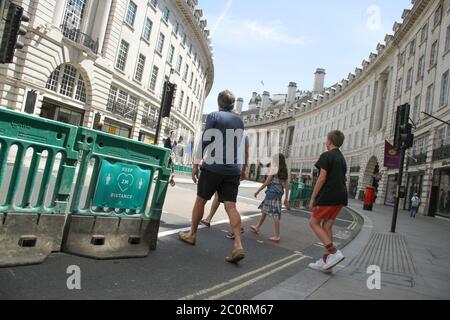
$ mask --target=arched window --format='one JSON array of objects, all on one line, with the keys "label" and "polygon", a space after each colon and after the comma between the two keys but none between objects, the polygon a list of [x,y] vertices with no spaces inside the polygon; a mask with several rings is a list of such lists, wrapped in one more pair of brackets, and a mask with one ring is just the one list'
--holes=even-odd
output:
[{"label": "arched window", "polygon": [[47,81],[46,88],[50,90],[65,96],[72,98],[81,102],[86,103],[86,88],[84,80],[82,76],[76,68],[69,64],[65,64],[60,66],[53,71]]}]

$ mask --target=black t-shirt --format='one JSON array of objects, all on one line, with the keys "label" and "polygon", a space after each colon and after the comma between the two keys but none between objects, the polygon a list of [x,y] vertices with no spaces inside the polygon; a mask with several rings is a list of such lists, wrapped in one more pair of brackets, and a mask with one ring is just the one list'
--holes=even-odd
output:
[{"label": "black t-shirt", "polygon": [[334,149],[327,152],[323,153],[318,161],[315,165],[320,171],[322,169],[327,171],[327,178],[325,184],[319,193],[317,199],[317,206],[336,206],[341,205],[348,206],[348,195],[346,183],[347,164],[343,155],[339,149]]}]

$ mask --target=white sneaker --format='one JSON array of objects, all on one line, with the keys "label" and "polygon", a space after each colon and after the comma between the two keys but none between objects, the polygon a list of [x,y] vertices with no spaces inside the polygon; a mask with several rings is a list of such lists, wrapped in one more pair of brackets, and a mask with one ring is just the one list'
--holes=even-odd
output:
[{"label": "white sneaker", "polygon": [[341,251],[338,250],[335,254],[330,254],[327,258],[326,262],[323,268],[326,270],[330,270],[331,269],[343,261],[345,258]]},{"label": "white sneaker", "polygon": [[314,270],[326,273],[332,273],[332,269],[326,270],[325,268],[324,270],[325,263],[323,259],[322,257],[320,260],[319,260],[315,263],[310,263],[308,267]]}]

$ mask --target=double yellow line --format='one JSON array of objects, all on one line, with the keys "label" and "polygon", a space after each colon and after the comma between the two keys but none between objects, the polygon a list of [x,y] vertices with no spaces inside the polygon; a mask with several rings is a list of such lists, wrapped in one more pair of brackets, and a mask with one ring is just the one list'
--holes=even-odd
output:
[{"label": "double yellow line", "polygon": [[[207,289],[205,289],[179,299],[180,300],[193,300],[203,296],[206,296],[213,292],[220,291],[216,294],[205,298],[207,300],[217,300],[227,296],[253,284],[295,264],[303,260],[312,258],[299,253],[296,253],[292,255],[269,264],[255,270],[232,279]],[[221,292],[220,290],[228,287],[229,288]],[[251,278],[249,280],[245,281],[247,278]],[[238,285],[233,286],[234,284]]]}]

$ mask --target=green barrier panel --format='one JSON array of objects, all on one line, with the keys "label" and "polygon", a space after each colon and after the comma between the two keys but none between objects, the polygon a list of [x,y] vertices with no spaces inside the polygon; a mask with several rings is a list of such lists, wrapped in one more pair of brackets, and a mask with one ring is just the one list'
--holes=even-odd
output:
[{"label": "green barrier panel", "polygon": [[[0,184],[3,200],[0,204],[0,267],[40,263],[53,251],[60,251],[65,221],[75,172],[78,153],[73,150],[76,138],[77,128],[72,126],[0,108]],[[32,154],[30,159],[26,159],[27,152]],[[8,158],[12,163],[8,165]]]},{"label": "green barrier panel", "polygon": [[[79,128],[75,148],[80,154],[80,164],[71,206],[68,228],[64,241],[63,250],[66,252],[99,259],[139,257],[147,256],[151,248],[155,250],[161,215],[171,173],[167,168],[170,150],[161,148],[94,130]],[[157,172],[156,181],[151,199],[153,178]]]}]

